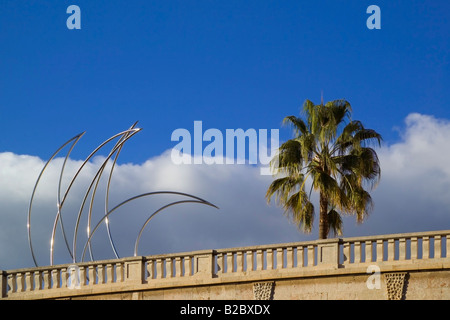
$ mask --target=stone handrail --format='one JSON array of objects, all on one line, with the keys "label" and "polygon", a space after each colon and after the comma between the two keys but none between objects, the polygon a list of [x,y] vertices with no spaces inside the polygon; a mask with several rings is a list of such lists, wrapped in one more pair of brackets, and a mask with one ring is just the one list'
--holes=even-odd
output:
[{"label": "stone handrail", "polygon": [[441,259],[450,260],[450,230],[440,231],[383,235],[348,238],[340,238],[321,240],[214,250],[206,250],[182,253],[136,257],[43,267],[0,271],[0,280],[1,298],[30,297],[69,296],[74,293],[73,289],[82,289],[77,292],[99,292],[107,286],[125,291],[127,286],[144,286],[159,285],[163,283],[180,284],[217,279],[226,279],[235,275],[253,275],[252,279],[263,274],[306,272],[317,270],[344,270],[371,264],[390,264],[413,263],[417,260],[437,261]]},{"label": "stone handrail", "polygon": [[6,271],[2,271],[2,297],[16,294],[61,289],[73,289],[81,287],[90,287],[103,284],[120,283],[125,281],[124,274],[124,269],[130,265],[134,260],[122,259],[120,260],[112,260],[98,261],[87,263],[70,264],[31,268]]},{"label": "stone handrail", "polygon": [[386,235],[380,236],[372,236],[349,238],[342,239],[342,253],[344,258],[340,260],[344,266],[364,262],[369,263],[378,262],[376,263],[399,261],[397,262],[408,261],[413,261],[419,259],[429,259],[450,258],[450,240],[449,242],[450,231],[436,231],[434,232],[411,233]]}]

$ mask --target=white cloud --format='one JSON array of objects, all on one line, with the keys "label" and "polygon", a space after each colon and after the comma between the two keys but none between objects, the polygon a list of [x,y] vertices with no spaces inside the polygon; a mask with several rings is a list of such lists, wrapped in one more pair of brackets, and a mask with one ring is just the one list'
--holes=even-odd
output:
[{"label": "white cloud", "polygon": [[450,153],[450,121],[441,119],[437,119],[432,116],[412,113],[405,120],[405,127],[401,133],[401,141],[392,145],[382,147],[378,152],[381,164],[382,174],[380,185],[373,193],[375,204],[375,211],[363,225],[354,230],[356,234],[364,234],[409,232],[450,229],[450,169],[449,165]]},{"label": "white cloud", "polygon": [[[174,252],[289,241],[296,241],[305,238],[279,214],[279,208],[266,205],[264,197],[265,190],[270,182],[270,177],[259,175],[259,168],[241,165],[177,165],[172,163],[169,150],[161,155],[140,164],[116,165],[111,183],[109,209],[131,197],[149,192],[160,191],[173,191],[191,194],[217,205],[219,209],[194,203],[176,205],[158,214],[147,226],[141,239],[138,254],[143,255],[168,252]],[[35,157],[1,152],[0,157],[0,199],[6,206],[1,213],[0,269],[32,266],[32,262],[28,242],[26,226],[28,205],[35,182],[45,162]],[[49,249],[50,237],[56,213],[57,184],[63,159],[58,158],[47,168],[39,185],[33,203],[31,219],[33,246],[39,265],[49,264]],[[148,217],[160,207],[173,201],[182,200],[187,197],[156,195],[141,198],[125,205],[110,216],[112,234],[120,256],[133,256],[134,244],[140,228]],[[87,164],[71,190],[62,210],[63,220],[70,246],[72,242],[76,220],[83,199],[92,178],[104,159],[97,158]],[[104,228],[99,228],[94,238],[94,258],[113,258],[113,253],[109,246]],[[97,191],[91,228],[104,216],[104,188],[109,172],[107,168]],[[91,192],[83,210],[77,240],[77,259],[80,260],[85,241],[86,220]],[[71,262],[58,226],[55,243],[55,263]],[[69,160],[66,167],[61,197],[81,162]],[[7,183],[13,179],[14,183]]]},{"label": "white cloud", "polygon": [[[166,190],[189,193],[209,201],[218,206],[218,210],[211,207],[191,203],[174,206],[159,214],[148,224],[141,239],[138,255],[141,255],[308,240],[317,238],[317,224],[311,235],[303,235],[282,215],[282,209],[273,204],[268,206],[264,197],[272,178],[260,175],[259,167],[244,165],[174,165],[168,151],[141,164],[120,164],[115,167],[111,188],[109,209],[128,198],[147,192]],[[406,119],[401,141],[378,150],[382,168],[382,178],[380,184],[373,194],[376,209],[363,225],[357,226],[353,217],[345,217],[344,236],[436,230],[449,228],[450,216],[450,170],[448,166],[450,155],[450,122],[424,115],[411,114]],[[0,270],[33,266],[29,249],[26,228],[28,204],[35,181],[45,162],[37,157],[4,152],[0,154]],[[47,170],[36,195],[32,213],[33,245],[40,265],[49,264],[48,244],[56,212],[57,183],[62,159],[56,159]],[[182,198],[175,196],[152,196],[142,198],[126,205],[110,216],[112,235],[121,257],[133,255],[134,244],[139,229],[151,213],[163,205]],[[88,164],[72,189],[63,210],[63,219],[71,246],[76,219],[81,202],[91,179],[104,159],[99,157]],[[113,258],[113,253],[109,246],[105,230],[102,226],[94,238],[94,254],[96,259]],[[104,188],[108,171],[107,170],[98,191],[94,208],[93,225],[104,215]],[[58,227],[55,249],[55,263],[71,262]],[[86,211],[83,212],[77,249],[78,261],[85,242]],[[70,160],[67,165],[63,191],[82,162]],[[89,206],[89,197],[85,206]]]}]

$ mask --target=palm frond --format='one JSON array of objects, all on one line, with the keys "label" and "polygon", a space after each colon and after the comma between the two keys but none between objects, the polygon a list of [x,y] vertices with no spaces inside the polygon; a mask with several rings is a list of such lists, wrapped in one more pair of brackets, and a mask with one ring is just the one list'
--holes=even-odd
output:
[{"label": "palm frond", "polygon": [[310,233],[312,229],[313,225],[314,217],[314,205],[310,201],[307,195],[304,191],[301,190],[294,194],[286,201],[284,205],[285,213],[297,226],[301,230],[306,233]]},{"label": "palm frond", "polygon": [[292,116],[288,116],[283,119],[283,125],[291,125],[294,127],[296,136],[298,136],[302,134],[307,134],[308,130],[306,125],[302,119],[291,115]]},{"label": "palm frond", "polygon": [[297,174],[299,175],[294,175],[286,176],[276,179],[271,183],[266,193],[266,199],[269,204],[271,200],[275,195],[277,201],[281,204],[285,203],[291,194],[295,192],[299,189],[303,190],[306,182],[305,175],[301,174]]},{"label": "palm frond", "polygon": [[[325,197],[326,201],[321,203],[321,214],[326,213],[328,218],[328,223],[323,230],[337,234],[342,234],[342,219],[338,209],[342,214],[355,214],[357,222],[361,223],[373,208],[373,201],[366,188],[374,189],[380,180],[381,172],[379,159],[372,145],[381,145],[382,136],[374,130],[365,128],[362,123],[351,119],[352,106],[345,98],[315,105],[311,100],[304,100],[302,112],[305,120],[295,116],[288,116],[283,119],[283,124],[293,126],[295,136],[281,145],[279,152],[273,160],[273,166],[286,177],[274,180],[267,190],[266,197],[269,201],[274,196],[283,207],[285,213],[301,228],[307,233],[311,230],[314,217],[314,207],[310,200],[311,191],[315,190]],[[311,184],[308,195],[305,191],[305,183],[310,177]]]},{"label": "palm frond", "polygon": [[329,231],[331,231],[334,237],[343,235],[343,222],[340,214],[333,207],[328,213],[328,217]]}]

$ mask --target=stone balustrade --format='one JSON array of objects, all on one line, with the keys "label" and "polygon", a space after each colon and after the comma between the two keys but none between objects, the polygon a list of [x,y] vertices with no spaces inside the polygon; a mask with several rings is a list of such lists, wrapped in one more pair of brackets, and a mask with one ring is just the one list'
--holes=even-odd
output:
[{"label": "stone balustrade", "polygon": [[112,260],[110,261],[98,261],[91,263],[83,263],[68,265],[57,265],[49,267],[41,267],[26,269],[11,270],[3,273],[2,281],[3,295],[12,295],[25,292],[32,292],[61,289],[77,289],[81,287],[97,286],[98,285],[124,282],[124,269],[128,264],[127,260]]},{"label": "stone balustrade", "polygon": [[119,292],[134,289],[144,290],[149,287],[153,288],[169,284],[175,286],[186,286],[200,283],[205,284],[224,281],[233,277],[247,277],[252,280],[286,275],[293,276],[305,276],[325,270],[339,272],[345,272],[372,264],[383,265],[402,265],[423,262],[450,261],[450,230],[428,232],[384,235],[348,238],[340,238],[302,242],[202,251],[128,258],[13,270],[0,271],[1,298],[41,298],[70,296],[76,292],[93,294],[107,290]]},{"label": "stone balustrade", "polygon": [[450,240],[449,242],[450,231],[442,231],[438,232],[430,232],[386,235],[380,236],[373,236],[353,238],[345,238],[341,240],[340,263],[345,267],[353,264],[414,261],[418,259],[431,259],[450,258]]}]

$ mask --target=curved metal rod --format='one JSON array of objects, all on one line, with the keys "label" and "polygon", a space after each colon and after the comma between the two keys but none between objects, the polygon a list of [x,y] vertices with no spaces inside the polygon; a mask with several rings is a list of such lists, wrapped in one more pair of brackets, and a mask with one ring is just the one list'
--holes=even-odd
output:
[{"label": "curved metal rod", "polygon": [[[58,153],[67,145],[74,140],[73,144],[66,158],[66,160],[75,145],[79,140],[85,133],[84,131],[70,139],[57,149],[46,163],[42,169],[38,177],[34,187],[32,193],[30,200],[28,211],[27,223],[28,235],[29,245],[33,261],[36,267],[38,266],[34,252],[32,244],[31,233],[31,218],[32,206],[36,190],[42,176],[49,164]],[[64,161],[64,165],[65,163],[67,161]],[[65,168],[63,167],[62,171]]]},{"label": "curved metal rod", "polygon": [[[93,179],[84,197],[78,214],[74,233],[73,244],[73,262],[76,263],[76,245],[77,241],[79,224],[81,217],[82,212],[88,196],[94,183],[96,179],[100,179],[100,175],[101,175],[107,163],[117,149],[121,146],[130,138],[142,129],[133,129],[131,130],[127,130],[112,137],[103,143],[101,146],[105,145],[108,142],[120,135],[126,135],[124,139],[120,142],[116,144],[112,151],[105,160]],[[92,213],[92,206],[89,211],[88,217],[88,221],[87,232],[89,236],[90,230],[90,225]],[[92,197],[95,197],[95,191],[94,189]]]},{"label": "curved metal rod", "polygon": [[[60,216],[60,212],[67,198],[69,192],[79,174],[88,161],[94,156],[96,152],[97,152],[106,144],[118,136],[122,135],[125,133],[131,131],[129,130],[125,131],[117,134],[110,138],[104,142],[91,153],[82,164],[71,181],[68,187],[60,204],[60,209],[55,217],[54,223],[51,236],[50,247],[50,265],[53,265],[53,250],[55,234],[55,230],[59,220]],[[75,259],[75,253],[71,253],[72,257],[72,259]],[[134,129],[132,130],[137,132],[141,129]]]},{"label": "curved metal rod", "polygon": [[[106,192],[108,198],[111,176],[112,178],[112,173],[120,152],[123,147],[125,142],[137,132],[125,132],[120,138],[115,145],[99,170],[96,176],[93,180],[97,181],[93,190],[90,203],[89,210],[89,214],[88,229],[90,228],[90,224],[95,196],[101,176],[102,175],[107,163],[114,154],[116,154],[114,158],[110,173]],[[110,232],[109,224],[108,219],[105,219],[105,223],[107,231],[108,236],[114,253],[117,259],[119,258]],[[91,245],[89,247],[89,252],[92,260],[94,260]],[[133,129],[137,122],[136,122],[129,130]],[[92,183],[86,195],[90,192],[90,188],[92,187]],[[105,210],[105,215],[107,212]],[[89,231],[88,234],[89,237]]]},{"label": "curved metal rod", "polygon": [[[110,173],[109,175],[107,188],[106,193],[106,198],[108,198],[111,176],[112,178],[112,173],[120,152],[125,142],[128,138],[129,133],[124,133],[116,143],[106,160],[99,170],[98,175],[97,173],[97,178],[94,177],[93,181],[96,180],[96,183],[92,193],[89,209],[90,217],[92,210],[96,191],[98,187],[100,181],[101,175],[102,175],[107,163],[112,156],[116,154],[114,158]],[[117,259],[119,258],[111,235],[109,226],[108,219],[105,219],[105,223],[108,235],[112,249]],[[94,260],[92,254],[92,249],[90,245],[89,249],[90,255],[92,260]],[[136,123],[129,129],[131,130],[136,124]],[[89,192],[88,190],[86,197]],[[104,205],[107,207],[107,204]],[[90,227],[90,221],[89,224]]]},{"label": "curved metal rod", "polygon": [[[120,148],[117,151],[113,161],[108,179],[106,190],[105,199],[105,212],[104,210],[105,215],[107,214],[109,205],[108,206],[109,200],[109,193],[112,175],[118,158],[123,146],[123,143]],[[112,249],[117,259],[119,259],[119,256],[113,240],[110,228],[109,220],[107,218],[105,221],[108,236],[111,246]],[[128,129],[132,129],[137,125],[138,121],[137,121]],[[123,137],[122,136],[118,142],[120,142],[121,141]]]},{"label": "curved metal rod", "polygon": [[64,160],[61,170],[59,178],[58,188],[57,195],[57,213],[60,217],[60,222],[62,234],[68,251],[71,257],[73,257],[72,254],[66,235],[64,226],[63,222],[63,218],[61,212],[61,189],[62,179],[67,161],[76,143],[74,143],[70,148]]},{"label": "curved metal rod", "polygon": [[178,192],[172,191],[159,191],[155,192],[151,192],[138,195],[130,198],[124,201],[117,205],[112,209],[99,221],[90,234],[87,240],[83,250],[81,261],[84,261],[84,258],[87,247],[89,244],[95,232],[103,221],[106,218],[116,210],[125,204],[136,199],[147,196],[159,194],[170,194],[181,195],[193,198],[210,205],[216,208],[218,208],[218,207],[205,200],[195,196],[185,193]]},{"label": "curved metal rod", "polygon": [[140,238],[144,229],[146,226],[155,215],[165,209],[171,206],[183,203],[198,203],[212,206],[216,207],[215,206],[207,202],[196,200],[181,200],[179,201],[173,202],[161,207],[152,214],[145,222],[141,228],[135,243],[134,256],[137,256],[137,254]]},{"label": "curved metal rod", "polygon": [[[151,192],[132,197],[115,206],[111,211],[108,207],[110,186],[113,172],[124,143],[142,129],[135,129],[137,122],[128,129],[115,135],[105,141],[96,148],[84,161],[78,169],[69,184],[62,199],[61,198],[61,189],[63,176],[68,159],[76,144],[85,133],[85,131],[69,140],[58,149],[47,162],[40,173],[33,190],[29,205],[27,226],[30,249],[35,265],[38,266],[35,254],[33,249],[31,235],[31,216],[32,206],[37,187],[44,172],[55,156],[65,147],[72,142],[72,144],[63,162],[59,178],[57,196],[57,211],[51,235],[50,250],[50,264],[53,265],[54,247],[55,234],[58,223],[60,219],[62,233],[69,253],[72,257],[73,262],[76,263],[76,252],[78,232],[79,225],[82,213],[88,197],[93,187],[89,208],[87,232],[88,238],[84,247],[82,255],[83,261],[88,247],[93,260],[91,240],[95,232],[99,227],[101,223],[106,222],[106,226],[111,246],[117,258],[118,256],[112,237],[108,219],[110,214],[123,205],[131,201],[141,197],[159,194],[170,194],[186,196],[197,200],[185,200],[175,201],[161,207],[148,217],[141,229],[135,243],[135,257],[137,254],[139,243],[143,231],[153,217],[158,213],[171,206],[184,203],[198,203],[208,205],[217,208],[218,207],[207,201],[195,196],[185,193],[170,191],[163,191]],[[75,228],[73,242],[73,250],[72,252],[68,243],[62,217],[62,209],[70,191],[75,181],[84,167],[95,154],[108,143],[118,137],[120,137],[101,166],[92,180],[88,189],[85,194],[80,210],[78,214]],[[103,217],[91,232],[91,224],[94,199],[101,177],[104,172],[106,166],[114,155],[108,179],[105,198],[105,213]]]},{"label": "curved metal rod", "polygon": [[[91,200],[88,213],[88,219],[87,236],[89,236],[89,232],[91,224],[92,211],[93,207],[93,203],[98,184],[104,169],[107,163],[110,159],[114,153],[115,153],[122,148],[125,142],[135,134],[138,132],[125,132],[120,138],[113,149],[110,154],[105,160],[103,164],[94,178],[86,194],[86,197],[89,193],[95,179],[97,180],[97,184],[92,193]],[[92,248],[91,243],[89,246],[89,253],[92,261],[94,260]],[[86,198],[83,201],[83,205],[80,210],[80,215],[83,208]],[[104,220],[107,221],[107,219]],[[105,224],[108,225],[108,223]],[[76,244],[76,239],[75,242]]]},{"label": "curved metal rod", "polygon": [[[116,155],[114,158],[109,175],[106,189],[105,200],[105,207],[104,214],[106,215],[108,211],[109,196],[110,184],[113,172],[115,166],[122,147],[123,147],[123,144],[119,150],[118,149]],[[111,247],[116,258],[116,260],[120,258],[117,252],[112,236],[108,219],[105,219],[105,223],[108,237]]]}]

